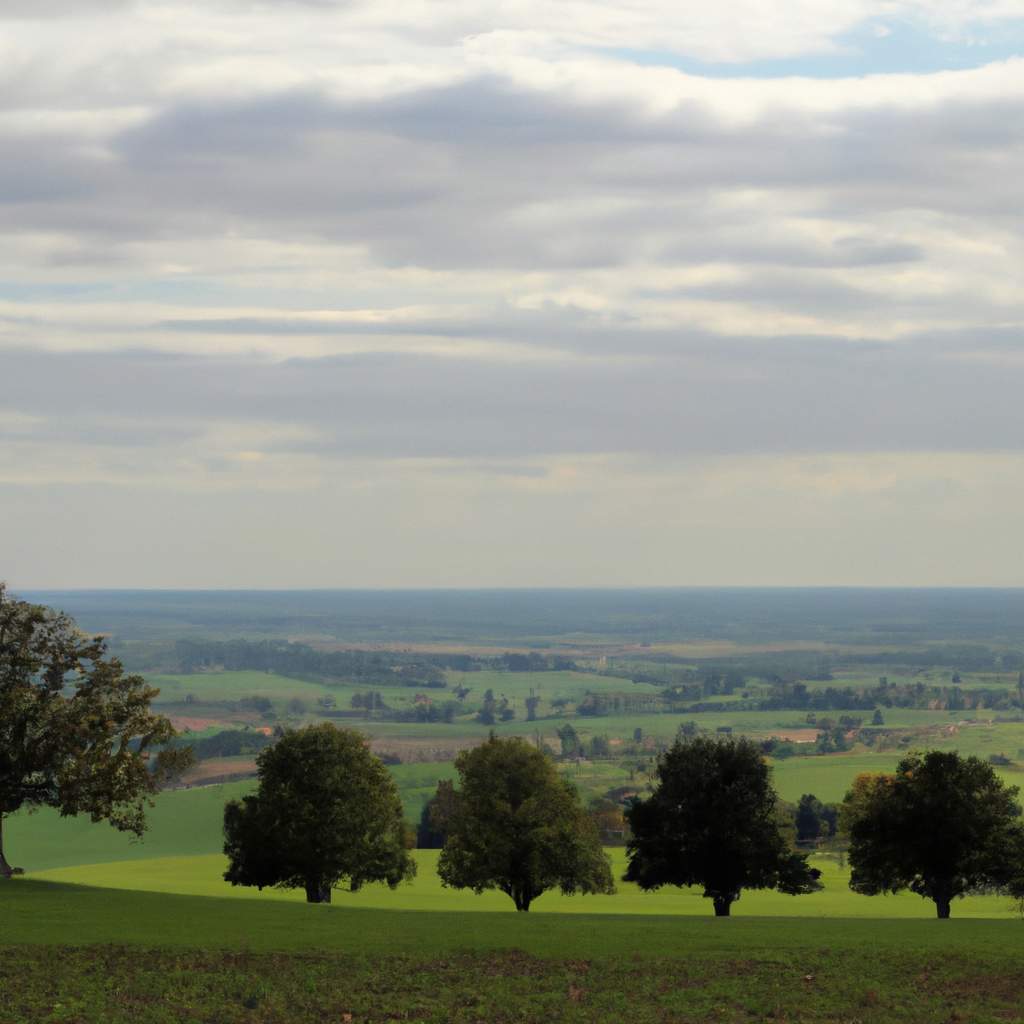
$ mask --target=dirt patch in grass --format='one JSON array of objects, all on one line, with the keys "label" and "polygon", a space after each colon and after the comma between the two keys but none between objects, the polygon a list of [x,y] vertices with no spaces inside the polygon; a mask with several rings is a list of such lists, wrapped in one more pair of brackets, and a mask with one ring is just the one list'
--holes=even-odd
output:
[{"label": "dirt patch in grass", "polygon": [[169,718],[174,728],[180,731],[189,730],[196,732],[200,732],[210,728],[219,727],[229,729],[233,726],[237,727],[238,723],[214,717],[194,716],[186,716],[171,714]]},{"label": "dirt patch in grass", "polygon": [[767,738],[771,737],[786,741],[797,743],[812,743],[816,741],[818,736],[818,730],[813,728],[790,729],[776,730],[757,735]]},{"label": "dirt patch in grass", "polygon": [[196,785],[205,783],[216,779],[255,776],[256,772],[256,762],[254,757],[248,756],[213,758],[195,764],[182,778],[182,785]]}]

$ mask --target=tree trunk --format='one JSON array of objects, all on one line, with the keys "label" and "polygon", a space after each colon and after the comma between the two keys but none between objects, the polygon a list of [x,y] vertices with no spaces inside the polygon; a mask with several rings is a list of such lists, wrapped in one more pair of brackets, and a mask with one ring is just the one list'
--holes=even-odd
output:
[{"label": "tree trunk", "polygon": [[713,898],[714,912],[716,917],[726,917],[730,916],[731,903],[733,902],[732,898],[728,896],[717,896]]},{"label": "tree trunk", "polygon": [[307,880],[305,886],[306,898],[308,903],[331,903],[332,895],[331,886],[319,880]]},{"label": "tree trunk", "polygon": [[530,895],[523,890],[515,889],[512,894],[517,912],[528,912],[531,901]]},{"label": "tree trunk", "polygon": [[3,826],[5,815],[0,814],[0,878],[9,879],[16,873],[20,873],[8,863],[4,855],[3,844]]},{"label": "tree trunk", "polygon": [[938,919],[950,919],[950,910],[951,900],[947,897],[935,897],[934,899],[936,906]]}]

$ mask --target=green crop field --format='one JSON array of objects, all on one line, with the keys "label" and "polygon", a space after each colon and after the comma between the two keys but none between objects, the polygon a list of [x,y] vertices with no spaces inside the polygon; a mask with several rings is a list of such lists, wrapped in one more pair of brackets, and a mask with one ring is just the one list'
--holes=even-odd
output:
[{"label": "green crop field", "polygon": [[158,702],[181,703],[190,695],[198,701],[235,701],[248,697],[263,697],[278,701],[294,698],[314,700],[332,692],[334,688],[267,672],[253,671],[231,671],[173,675],[151,675],[146,679],[160,690]]}]

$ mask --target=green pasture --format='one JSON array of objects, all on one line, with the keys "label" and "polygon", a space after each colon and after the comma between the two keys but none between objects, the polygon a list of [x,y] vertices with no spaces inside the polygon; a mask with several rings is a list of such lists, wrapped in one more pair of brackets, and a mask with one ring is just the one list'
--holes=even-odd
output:
[{"label": "green pasture", "polygon": [[[33,813],[21,812],[4,819],[4,847],[12,861],[30,871],[115,861],[124,862],[146,859],[221,853],[223,809],[226,802],[253,790],[256,782],[246,781],[165,791],[157,796],[147,815],[148,829],[141,841],[104,823],[93,823],[85,816],[62,818],[55,811],[45,808]],[[438,779],[455,777],[452,763],[424,763],[392,766],[391,770],[396,780],[407,820],[412,823],[418,821],[423,805],[434,794]]]},{"label": "green pasture", "polygon": [[[777,791],[784,800],[796,802],[802,794],[811,793],[827,803],[841,801],[856,775],[863,773],[892,772],[905,752],[893,752],[881,753],[845,753],[822,756],[797,757],[772,761],[774,783]],[[1007,784],[1024,786],[1024,773],[1018,769],[997,768],[996,772]],[[928,744],[929,749],[940,744]]]},{"label": "green pasture", "polygon": [[455,699],[452,690],[460,684],[471,690],[465,700],[467,712],[479,708],[486,690],[491,689],[498,698],[507,697],[521,718],[525,718],[525,699],[534,691],[541,699],[541,711],[549,710],[551,701],[561,698],[577,703],[590,692],[656,692],[657,688],[623,679],[572,671],[518,673],[489,670],[474,672],[446,672],[449,684],[445,689],[419,688],[401,685],[397,679],[395,686],[345,681],[328,685],[265,672],[248,670],[148,676],[148,681],[160,690],[159,703],[179,705],[189,696],[202,703],[237,701],[246,697],[263,697],[280,704],[296,697],[312,703],[324,696],[333,696],[339,708],[349,708],[352,695],[372,690],[379,692],[388,705],[398,707],[411,705],[416,692],[426,692],[436,700]]},{"label": "green pasture", "polygon": [[[120,832],[103,823],[93,823],[86,817],[62,818],[52,809],[42,809],[34,813],[21,812],[6,819],[4,829],[5,849],[11,861],[30,871],[115,861],[126,862],[146,859],[221,853],[223,809],[226,802],[253,790],[256,782],[247,781],[168,791],[158,795],[147,816],[148,828],[142,840]],[[433,795],[438,779],[454,777],[453,765],[428,763],[393,766],[406,819],[412,823],[418,821],[423,805]]]},{"label": "green pasture", "polygon": [[[218,853],[187,857],[166,857],[60,868],[34,873],[31,878],[94,887],[250,900],[304,901],[302,891],[233,887],[223,881],[226,859]],[[772,891],[746,891],[733,909],[733,915],[746,916],[829,918],[934,918],[934,904],[908,892],[893,896],[868,897],[854,893],[848,888],[849,872],[831,857],[818,857],[813,862],[823,871],[824,890],[797,898]],[[443,888],[436,872],[438,851],[414,850],[418,869],[416,878],[392,891],[384,884],[367,885],[357,892],[335,891],[336,905],[360,909],[515,913],[511,900],[500,892],[475,893]],[[633,884],[619,881],[615,895],[565,896],[556,891],[544,893],[531,908],[531,913],[699,916],[712,914],[710,902],[702,897],[701,890],[669,887],[646,894]],[[965,898],[954,905],[955,917],[1008,918],[1017,913],[1008,897],[989,895]],[[624,849],[609,849],[615,878],[620,879],[627,866]]]},{"label": "green pasture", "polygon": [[849,687],[858,689],[876,687],[883,675],[892,686],[913,686],[920,683],[928,687],[947,687],[958,686],[964,691],[980,689],[1016,691],[1018,683],[1018,672],[982,672],[960,671],[960,682],[953,683],[954,670],[947,667],[932,667],[918,671],[908,671],[905,666],[891,668],[882,665],[873,667],[833,668],[833,679],[828,681],[816,680],[805,680],[808,689],[842,688]]},{"label": "green pasture", "polygon": [[772,762],[774,784],[781,798],[794,803],[804,794],[813,794],[825,802],[837,802],[843,799],[857,774],[887,772],[893,771],[901,755],[894,754],[837,754],[824,756],[796,757]]},{"label": "green pasture", "polygon": [[158,703],[183,703],[188,695],[200,702],[219,702],[236,701],[248,697],[261,697],[276,701],[284,701],[295,698],[313,701],[320,697],[334,693],[334,689],[319,684],[261,671],[228,671],[175,675],[147,675],[147,681],[160,690]]},{"label": "green pasture", "polygon": [[34,813],[20,812],[4,820],[4,847],[10,861],[30,871],[89,863],[138,860],[158,856],[183,856],[221,852],[223,809],[226,802],[252,790],[254,783],[240,782],[160,793],[147,815],[148,829],[141,841],[104,823],[92,823],[87,816],[62,818],[54,810],[44,808]]},{"label": "green pasture", "polygon": [[427,762],[406,764],[391,766],[390,770],[397,783],[406,821],[415,824],[419,819],[424,805],[435,793],[438,781],[453,779],[457,776],[452,762]]},{"label": "green pasture", "polygon": [[334,950],[365,954],[382,953],[439,954],[464,950],[520,949],[538,956],[628,955],[632,957],[689,955],[698,950],[737,953],[828,949],[873,951],[878,956],[891,949],[1024,955],[1024,924],[1018,919],[983,920],[962,915],[950,921],[869,917],[838,920],[809,916],[795,918],[745,915],[738,903],[733,919],[716,919],[710,915],[659,915],[601,914],[598,897],[586,898],[593,908],[586,914],[445,911],[428,914],[400,909],[365,909],[347,904],[339,893],[333,905],[308,905],[298,900],[221,898],[82,886],[25,879],[0,885],[0,914],[4,923],[0,944],[57,943],[68,945],[108,943],[213,949],[289,950]]},{"label": "green pasture", "polygon": [[748,1024],[752,1021],[801,1021],[805,1024],[933,1024],[938,1021],[1020,1022],[1024,926],[1020,921],[965,919],[953,921],[629,915],[383,910],[268,900],[218,899],[17,880],[0,886],[0,1019],[6,1024],[177,1024],[183,1022],[320,1024],[329,1021],[375,1024],[408,1018],[436,1024],[621,1021],[625,1024]]}]

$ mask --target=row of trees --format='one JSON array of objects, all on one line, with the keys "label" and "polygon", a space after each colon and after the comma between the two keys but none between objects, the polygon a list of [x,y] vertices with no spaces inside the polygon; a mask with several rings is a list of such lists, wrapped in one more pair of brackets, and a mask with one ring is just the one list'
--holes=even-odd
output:
[{"label": "row of trees", "polygon": [[[289,733],[259,756],[260,791],[225,808],[227,880],[240,885],[303,887],[310,901],[325,902],[338,884],[354,889],[373,879],[395,886],[414,873],[395,783],[358,734],[322,724]],[[650,891],[666,885],[702,887],[717,916],[726,916],[745,889],[772,889],[797,896],[821,889],[820,873],[786,835],[791,830],[770,781],[770,771],[757,744],[745,738],[703,735],[681,738],[658,759],[656,787],[647,799],[634,799],[624,814],[630,830],[624,879]],[[977,758],[935,751],[906,757],[893,775],[860,775],[840,811],[850,839],[851,888],[866,895],[909,889],[934,901],[939,918],[949,917],[952,900],[978,890],[1024,893],[1024,832],[1015,795]],[[548,755],[520,738],[499,739],[492,734],[487,742],[457,757],[458,784],[441,782],[420,835],[425,844],[442,847],[437,868],[444,886],[505,892],[521,912],[544,892],[556,888],[565,893],[611,893],[615,885],[596,823]],[[799,806],[797,823],[808,838],[836,828],[836,812],[808,796]]]}]

